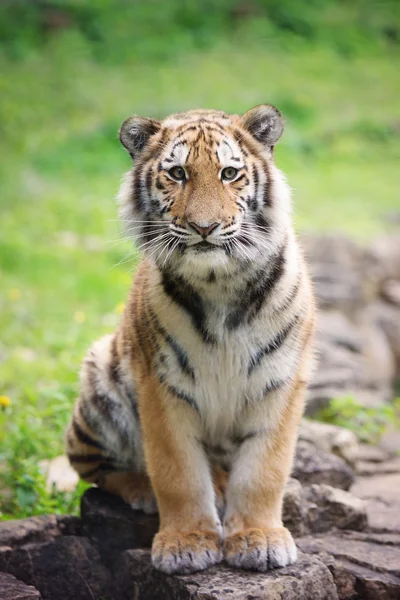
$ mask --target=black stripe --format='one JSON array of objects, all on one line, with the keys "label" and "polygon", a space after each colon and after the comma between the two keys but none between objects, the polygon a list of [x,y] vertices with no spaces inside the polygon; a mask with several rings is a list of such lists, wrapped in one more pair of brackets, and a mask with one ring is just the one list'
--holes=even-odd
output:
[{"label": "black stripe", "polygon": [[257,315],[265,301],[283,274],[284,270],[286,244],[284,244],[276,257],[270,270],[265,273],[263,269],[257,271],[254,277],[247,283],[247,287],[243,292],[240,301],[236,307],[228,316],[225,323],[226,327],[230,330],[234,330],[246,321],[249,322]]},{"label": "black stripe", "polygon": [[192,323],[202,338],[205,343],[215,343],[215,338],[207,331],[206,324],[206,315],[203,301],[198,293],[183,277],[177,276],[174,277],[168,270],[164,270],[162,274],[162,285],[165,292],[173,301],[184,309],[191,317]]},{"label": "black stripe", "polygon": [[197,404],[194,398],[190,395],[183,391],[178,389],[174,386],[168,384],[167,388],[169,392],[170,392],[178,398],[183,400],[188,403],[188,404],[198,412],[200,412]]},{"label": "black stripe", "polygon": [[254,188],[254,194],[250,202],[250,209],[254,211],[257,210],[258,204],[259,182],[259,178],[258,169],[257,171],[256,165],[253,165],[252,171]]},{"label": "black stripe", "polygon": [[86,479],[95,475],[98,473],[103,472],[108,472],[123,471],[124,469],[120,467],[112,464],[100,464],[99,466],[92,469],[79,474],[82,479]]},{"label": "black stripe", "polygon": [[97,462],[103,460],[103,455],[101,454],[88,454],[90,455],[75,454],[67,453],[68,458],[71,462],[80,463],[84,463]]},{"label": "black stripe", "polygon": [[231,440],[233,444],[237,446],[241,445],[245,442],[256,437],[261,434],[265,434],[265,430],[260,430],[256,431],[251,431],[248,433],[244,435],[234,435]]},{"label": "black stripe", "polygon": [[279,313],[281,313],[287,309],[288,309],[295,299],[300,288],[301,280],[301,274],[299,274],[298,279],[295,285],[294,285],[289,293],[280,306],[278,306],[274,312]]},{"label": "black stripe", "polygon": [[194,381],[195,379],[195,375],[194,371],[189,362],[188,357],[186,353],[179,345],[173,337],[164,329],[154,311],[150,309],[150,315],[158,332],[159,332],[173,351],[176,357],[177,361],[183,372],[187,375]]},{"label": "black stripe", "polygon": [[142,185],[141,178],[143,170],[143,165],[139,164],[135,169],[134,178],[134,198],[136,206],[139,211],[144,211],[145,205],[142,193]]},{"label": "black stripe", "polygon": [[278,389],[288,383],[289,380],[285,379],[286,380],[278,379],[276,380],[272,380],[269,384],[268,383],[264,389],[263,394],[265,395]]},{"label": "black stripe", "polygon": [[[248,176],[246,175],[248,174],[244,173],[241,175],[231,183],[236,183],[240,181],[246,177]],[[247,178],[246,184],[250,183],[249,182],[249,181]]]},{"label": "black stripe", "polygon": [[257,215],[255,218],[255,224],[259,226],[268,230],[269,224],[267,219],[265,215],[261,212],[257,214]]},{"label": "black stripe", "polygon": [[151,197],[152,179],[153,173],[153,169],[151,166],[147,171],[145,180],[146,184],[146,190],[149,197]]},{"label": "black stripe", "polygon": [[165,186],[162,184],[159,176],[157,176],[155,185],[157,189],[162,191],[165,190]]},{"label": "black stripe", "polygon": [[127,395],[129,399],[132,410],[135,417],[139,422],[139,415],[136,396],[134,392],[135,391],[130,390],[125,384],[124,388]]},{"label": "black stripe", "polygon": [[[72,424],[73,431],[76,437],[80,442],[85,444],[99,449],[104,451],[104,446],[99,442],[94,439],[83,430],[74,418]],[[81,409],[80,413],[83,419],[85,419]]]},{"label": "black stripe", "polygon": [[265,176],[266,174],[266,180],[264,184],[263,196],[263,200],[264,206],[270,207],[272,204],[272,200],[270,195],[271,185],[270,169],[267,161],[263,161]]},{"label": "black stripe", "polygon": [[248,376],[250,376],[254,369],[258,367],[264,357],[271,354],[279,349],[295,326],[298,322],[300,318],[300,315],[296,315],[294,319],[281,331],[278,333],[272,341],[257,352],[251,359],[248,368]]},{"label": "black stripe", "polygon": [[117,350],[117,343],[116,336],[114,336],[111,342],[110,349],[110,353],[109,374],[110,379],[116,384],[120,383],[119,357]]}]

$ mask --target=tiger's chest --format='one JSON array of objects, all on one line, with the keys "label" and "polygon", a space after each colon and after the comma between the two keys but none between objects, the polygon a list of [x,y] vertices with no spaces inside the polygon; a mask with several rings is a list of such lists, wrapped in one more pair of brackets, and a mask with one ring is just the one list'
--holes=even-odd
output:
[{"label": "tiger's chest", "polygon": [[296,356],[295,346],[285,344],[260,357],[260,351],[275,336],[276,324],[266,320],[257,320],[250,326],[242,326],[230,331],[222,330],[220,324],[222,319],[216,320],[212,329],[214,340],[208,344],[190,328],[181,327],[175,331],[174,337],[170,336],[161,345],[156,361],[159,376],[179,398],[189,403],[199,414],[202,427],[202,433],[207,444],[225,446],[233,448],[232,440],[244,434],[241,418],[248,406],[261,401],[268,387],[288,376]]}]

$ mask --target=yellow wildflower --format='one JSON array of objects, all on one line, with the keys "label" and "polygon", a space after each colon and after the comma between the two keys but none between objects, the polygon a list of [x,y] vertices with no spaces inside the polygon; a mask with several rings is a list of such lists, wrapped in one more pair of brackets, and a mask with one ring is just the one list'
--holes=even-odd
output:
[{"label": "yellow wildflower", "polygon": [[19,300],[21,296],[21,293],[19,289],[17,288],[12,288],[7,291],[7,294],[10,300],[15,301]]},{"label": "yellow wildflower", "polygon": [[76,311],[74,317],[75,321],[80,324],[82,324],[86,319],[86,315],[84,311]]},{"label": "yellow wildflower", "polygon": [[0,407],[5,408],[9,407],[11,404],[11,399],[7,396],[4,395],[0,396]]},{"label": "yellow wildflower", "polygon": [[118,303],[115,310],[116,310],[117,314],[122,314],[123,310],[124,312],[125,304],[123,302],[119,302],[121,303]]}]

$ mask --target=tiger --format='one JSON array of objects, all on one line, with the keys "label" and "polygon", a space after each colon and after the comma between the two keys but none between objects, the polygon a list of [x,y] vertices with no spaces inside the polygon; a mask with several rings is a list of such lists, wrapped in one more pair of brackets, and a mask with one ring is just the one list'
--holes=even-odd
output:
[{"label": "tiger", "polygon": [[306,389],[312,369],[315,304],[307,266],[292,226],[290,189],[283,174],[274,164],[274,148],[285,128],[279,109],[264,103],[240,115],[205,109],[176,113],[162,120],[133,116],[123,123],[118,137],[134,163],[123,179],[118,196],[119,213],[127,233],[139,247],[141,259],[117,330],[95,342],[83,362],[79,395],[66,435],[66,449],[71,465],[84,480],[120,497],[134,509],[159,514],[159,529],[152,542],[151,560],[154,567],[165,574],[183,574],[206,569],[223,560],[232,567],[263,572],[296,562],[296,544],[282,520],[283,493],[292,465],[299,422],[303,413]]}]

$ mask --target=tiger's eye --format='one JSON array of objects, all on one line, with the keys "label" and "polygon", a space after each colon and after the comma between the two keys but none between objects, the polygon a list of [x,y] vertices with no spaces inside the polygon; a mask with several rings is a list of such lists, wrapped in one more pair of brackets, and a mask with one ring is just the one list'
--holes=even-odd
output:
[{"label": "tiger's eye", "polygon": [[178,166],[175,166],[168,171],[169,175],[175,180],[178,181],[182,181],[186,179],[186,175],[185,171],[182,167]]},{"label": "tiger's eye", "polygon": [[221,173],[221,178],[228,181],[231,180],[233,180],[236,176],[238,172],[238,170],[236,168],[232,167],[227,167],[223,169]]}]

